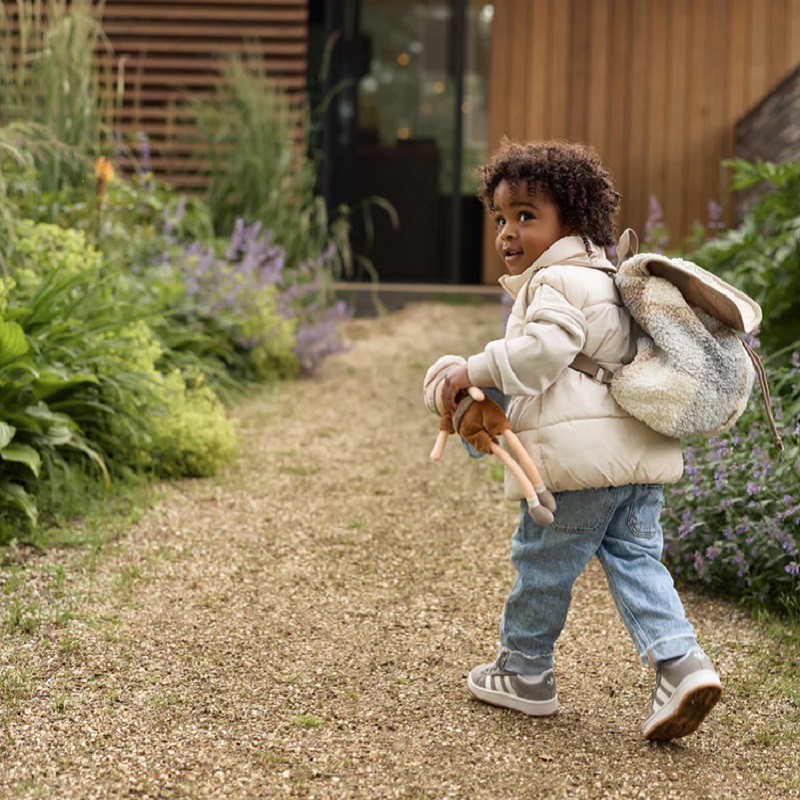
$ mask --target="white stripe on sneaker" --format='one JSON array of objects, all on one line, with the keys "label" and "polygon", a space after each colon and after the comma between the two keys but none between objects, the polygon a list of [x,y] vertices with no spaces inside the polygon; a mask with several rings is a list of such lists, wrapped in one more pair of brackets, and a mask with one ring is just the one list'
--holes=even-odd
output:
[{"label": "white stripe on sneaker", "polygon": [[670,693],[670,695],[675,692],[676,687],[671,684],[667,679],[661,676],[660,682],[660,686],[662,687]]},{"label": "white stripe on sneaker", "polygon": [[513,687],[511,683],[510,677],[506,676],[502,676],[502,682],[505,692],[512,695],[516,695],[517,694],[513,691]]},{"label": "white stripe on sneaker", "polygon": [[656,692],[656,696],[662,705],[667,702],[668,702],[672,694],[664,691],[663,687],[659,686]]}]

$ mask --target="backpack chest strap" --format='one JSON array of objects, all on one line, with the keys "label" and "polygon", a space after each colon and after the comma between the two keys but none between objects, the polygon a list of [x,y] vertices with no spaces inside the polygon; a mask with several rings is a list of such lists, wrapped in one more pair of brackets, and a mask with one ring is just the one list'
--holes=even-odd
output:
[{"label": "backpack chest strap", "polygon": [[610,384],[614,374],[614,372],[603,367],[597,362],[583,353],[579,353],[569,366],[573,369],[587,375],[600,384]]}]

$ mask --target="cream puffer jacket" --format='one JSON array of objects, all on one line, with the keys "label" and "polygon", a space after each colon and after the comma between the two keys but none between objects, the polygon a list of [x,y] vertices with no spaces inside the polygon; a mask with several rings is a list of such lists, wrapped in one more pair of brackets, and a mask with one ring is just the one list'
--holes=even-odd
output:
[{"label": "cream puffer jacket", "polygon": [[[507,413],[512,427],[538,465],[548,489],[558,491],[648,483],[671,483],[678,480],[684,471],[680,441],[659,434],[625,412],[613,398],[607,386],[569,367],[576,355],[582,352],[612,371],[633,359],[636,348],[636,325],[623,305],[609,270],[614,269],[601,250],[593,245],[588,253],[581,237],[571,236],[558,240],[521,275],[501,277],[500,282],[514,300],[504,339],[488,342],[483,352],[468,358],[469,378],[477,386],[495,386],[511,397]],[[507,470],[505,487],[508,500],[523,499],[521,489]]]}]

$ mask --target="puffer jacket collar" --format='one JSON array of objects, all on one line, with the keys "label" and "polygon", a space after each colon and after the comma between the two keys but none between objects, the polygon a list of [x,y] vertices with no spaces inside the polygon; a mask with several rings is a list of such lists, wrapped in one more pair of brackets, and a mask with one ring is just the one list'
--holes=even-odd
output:
[{"label": "puffer jacket collar", "polygon": [[558,240],[536,259],[532,265],[519,275],[504,275],[499,278],[499,283],[514,300],[519,293],[537,271],[553,264],[578,266],[608,270],[614,270],[614,266],[607,259],[602,249],[590,242],[590,253],[587,252],[583,239],[579,236],[568,236]]}]

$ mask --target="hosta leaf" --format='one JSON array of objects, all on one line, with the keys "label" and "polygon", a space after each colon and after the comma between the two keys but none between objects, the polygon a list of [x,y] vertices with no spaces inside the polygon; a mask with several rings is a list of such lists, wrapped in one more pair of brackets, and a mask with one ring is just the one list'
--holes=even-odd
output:
[{"label": "hosta leaf", "polygon": [[95,375],[88,373],[83,373],[74,375],[67,377],[58,371],[53,369],[48,369],[42,371],[39,377],[33,385],[36,399],[44,399],[63,390],[87,383],[99,384],[99,379]]},{"label": "hosta leaf", "polygon": [[10,481],[0,481],[0,503],[4,503],[15,507],[23,511],[30,520],[35,523],[38,518],[38,509],[35,497],[31,495],[21,486]]},{"label": "hosta leaf", "polygon": [[17,429],[3,421],[0,421],[0,449],[5,448],[13,439]]},{"label": "hosta leaf", "polygon": [[48,427],[45,432],[36,436],[35,441],[43,446],[56,447],[71,443],[74,437],[73,431],[68,427],[64,425],[53,425]]},{"label": "hosta leaf", "polygon": [[28,352],[29,346],[22,328],[18,323],[4,320],[0,320],[0,365],[8,364]]},{"label": "hosta leaf", "polygon": [[13,443],[13,442],[0,450],[0,458],[5,461],[10,462],[21,463],[30,468],[34,475],[38,478],[41,464],[41,458],[37,450],[31,446],[23,443]]},{"label": "hosta leaf", "polygon": [[39,402],[32,406],[28,406],[25,410],[29,416],[41,422],[50,423],[54,425],[74,428],[78,426],[68,415],[52,411],[45,402]]}]

